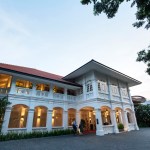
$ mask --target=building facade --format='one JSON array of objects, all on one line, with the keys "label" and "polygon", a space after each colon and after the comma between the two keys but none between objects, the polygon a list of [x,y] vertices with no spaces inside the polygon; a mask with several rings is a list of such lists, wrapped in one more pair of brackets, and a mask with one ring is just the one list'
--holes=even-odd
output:
[{"label": "building facade", "polygon": [[89,131],[90,130],[96,131],[96,135],[102,135],[110,133],[119,133],[117,125],[119,123],[124,123],[125,131],[138,130],[138,126],[136,120],[133,103],[130,94],[129,87],[140,84],[141,82],[104,65],[94,60],[92,60],[71,73],[64,77],[63,77],[35,69],[5,64],[0,64],[0,97],[8,96],[8,99],[11,103],[6,110],[2,127],[2,131],[4,134],[10,132],[21,132],[44,131],[49,131],[59,129],[64,129],[71,128],[73,120],[76,119],[78,125],[82,118],[85,122],[85,130]]}]

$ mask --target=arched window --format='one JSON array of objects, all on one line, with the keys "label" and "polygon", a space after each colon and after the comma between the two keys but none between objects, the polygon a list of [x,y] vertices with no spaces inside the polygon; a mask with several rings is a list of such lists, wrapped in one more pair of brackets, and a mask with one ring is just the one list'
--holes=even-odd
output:
[{"label": "arched window", "polygon": [[127,112],[127,115],[128,123],[132,123],[131,117],[131,113]]},{"label": "arched window", "polygon": [[28,107],[24,105],[16,105],[14,106],[13,107],[13,108],[11,112],[9,123],[9,126],[7,127],[12,128],[24,128],[26,127],[28,112]]},{"label": "arched window", "polygon": [[33,127],[46,127],[47,113],[47,108],[43,106],[39,106],[35,108],[34,112]]},{"label": "arched window", "polygon": [[76,110],[71,108],[72,109],[68,109],[68,126],[72,126],[72,122],[76,119]]},{"label": "arched window", "polygon": [[111,123],[111,121],[110,110],[106,108],[103,108],[101,113],[102,115],[102,119],[103,125],[110,125]]},{"label": "arched window", "polygon": [[58,107],[54,107],[56,108],[53,108],[52,121],[52,125],[53,127],[62,126],[63,124],[63,109]]}]

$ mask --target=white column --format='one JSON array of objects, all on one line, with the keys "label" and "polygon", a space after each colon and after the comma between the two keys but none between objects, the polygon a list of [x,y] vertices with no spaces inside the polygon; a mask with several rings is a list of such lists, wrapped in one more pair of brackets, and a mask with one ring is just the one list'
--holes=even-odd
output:
[{"label": "white column", "polygon": [[99,97],[98,94],[98,84],[96,80],[95,79],[92,83],[93,88],[93,92],[94,98],[98,98]]},{"label": "white column", "polygon": [[64,100],[67,100],[67,88],[64,88]]},{"label": "white column", "polygon": [[32,132],[33,124],[34,111],[35,110],[30,108],[28,112],[27,123],[26,128],[27,126],[27,132]]},{"label": "white column", "polygon": [[16,93],[16,78],[13,76],[12,78],[11,85],[9,93],[12,94]]},{"label": "white column", "polygon": [[135,130],[139,130],[139,128],[137,124],[137,120],[135,115],[135,111],[133,111],[132,114],[133,121],[135,125]]},{"label": "white column", "polygon": [[80,120],[81,120],[80,117],[80,111],[78,109],[76,112],[76,122],[79,128]]},{"label": "white column", "polygon": [[128,97],[129,95],[129,101],[132,106],[133,104],[132,98],[130,92],[130,90],[127,86]]},{"label": "white column", "polygon": [[111,84],[109,78],[107,78],[107,83],[109,95],[110,100],[112,100],[112,95]]},{"label": "white column", "polygon": [[3,121],[2,128],[1,132],[4,134],[6,134],[8,131],[8,127],[10,118],[11,112],[12,107],[7,107],[5,111],[4,120]]},{"label": "white column", "polygon": [[121,102],[123,102],[123,98],[121,90],[121,87],[119,81],[117,79],[119,93]]},{"label": "white column", "polygon": [[54,85],[52,84],[51,83],[50,88],[49,95],[50,99],[53,99],[53,91]]},{"label": "white column", "polygon": [[115,110],[111,110],[111,117],[112,125],[114,125],[114,133],[119,133],[118,128],[118,126],[116,120],[116,114]]},{"label": "white column", "polygon": [[105,135],[104,134],[103,126],[102,123],[101,110],[99,109],[95,109],[95,112],[96,116],[95,114],[96,118],[96,135],[101,136]]},{"label": "white column", "polygon": [[83,83],[83,100],[86,100],[86,94],[87,92],[86,85],[87,84]]},{"label": "white column", "polygon": [[119,119],[120,123],[123,123],[122,118],[122,114],[120,110],[119,111]]},{"label": "white column", "polygon": [[63,125],[64,129],[67,129],[68,127],[68,111],[64,110],[63,113]]},{"label": "white column", "polygon": [[52,129],[52,110],[47,110],[47,116],[46,125],[47,131],[51,131]]},{"label": "white column", "polygon": [[122,115],[123,119],[124,129],[125,131],[129,131],[128,119],[127,118],[127,112],[124,110],[122,110]]}]

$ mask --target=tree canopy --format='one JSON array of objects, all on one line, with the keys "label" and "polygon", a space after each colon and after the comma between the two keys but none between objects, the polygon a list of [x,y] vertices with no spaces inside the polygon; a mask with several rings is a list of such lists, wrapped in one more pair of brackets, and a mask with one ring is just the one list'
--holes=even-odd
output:
[{"label": "tree canopy", "polygon": [[[131,2],[131,7],[132,7],[136,6],[137,10],[135,14],[137,22],[133,23],[133,26],[138,28],[143,26],[145,29],[149,29],[150,27],[150,0],[81,0],[81,2],[84,6],[85,5],[93,4],[93,9],[94,15],[98,15],[102,13],[106,14],[106,15],[109,19],[114,17],[118,10],[121,3],[122,4],[124,2]],[[138,51],[138,56],[137,61],[141,62],[142,61],[147,64],[147,68],[146,72],[150,75],[150,45],[147,50],[143,50],[139,52]]]},{"label": "tree canopy", "polygon": [[136,6],[137,10],[136,14],[135,14],[137,21],[138,22],[133,23],[133,26],[138,28],[142,26],[145,26],[146,29],[150,28],[150,0],[81,0],[81,2],[83,5],[87,5],[93,3],[93,7],[94,15],[98,15],[102,13],[104,13],[106,14],[108,18],[113,18],[117,12],[121,3],[126,2],[131,2],[131,7],[132,7]]}]

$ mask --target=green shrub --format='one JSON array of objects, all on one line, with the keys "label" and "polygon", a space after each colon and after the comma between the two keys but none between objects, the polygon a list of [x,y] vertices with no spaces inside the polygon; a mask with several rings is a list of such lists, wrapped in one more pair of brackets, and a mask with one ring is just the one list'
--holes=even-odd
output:
[{"label": "green shrub", "polygon": [[121,123],[118,124],[118,129],[124,129],[124,125]]},{"label": "green shrub", "polygon": [[22,139],[35,138],[46,137],[51,136],[55,136],[64,135],[73,134],[73,130],[67,129],[65,130],[58,130],[48,131],[50,132],[46,131],[44,132],[36,131],[38,132],[23,133],[16,133],[10,132],[12,133],[7,133],[6,135],[2,134],[0,134],[0,141],[4,141],[13,140]]}]

